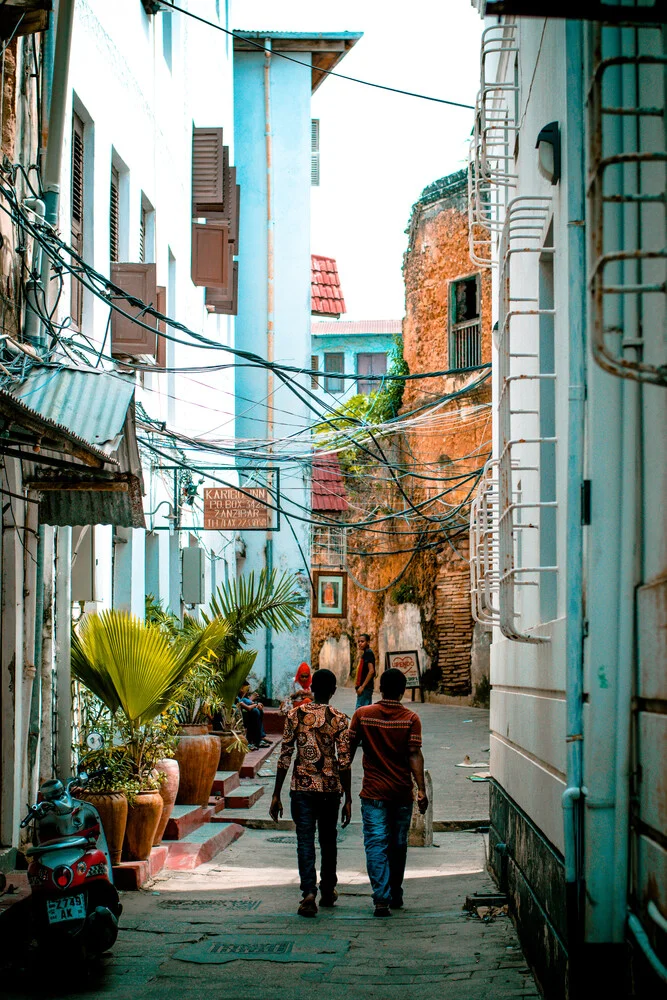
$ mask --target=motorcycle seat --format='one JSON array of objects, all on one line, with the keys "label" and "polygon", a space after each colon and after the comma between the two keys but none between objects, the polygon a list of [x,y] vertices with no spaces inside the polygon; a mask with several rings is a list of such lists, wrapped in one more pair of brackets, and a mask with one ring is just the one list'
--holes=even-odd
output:
[{"label": "motorcycle seat", "polygon": [[89,842],[87,838],[76,835],[72,835],[48,840],[36,845],[29,847],[26,851],[26,855],[30,857],[39,854],[59,849],[75,847],[87,847]]}]

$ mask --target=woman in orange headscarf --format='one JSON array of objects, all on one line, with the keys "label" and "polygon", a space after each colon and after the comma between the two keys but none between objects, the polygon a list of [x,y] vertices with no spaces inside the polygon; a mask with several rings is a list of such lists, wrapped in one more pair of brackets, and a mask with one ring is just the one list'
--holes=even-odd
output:
[{"label": "woman in orange headscarf", "polygon": [[310,667],[307,663],[303,662],[298,667],[290,692],[290,696],[293,707],[297,707],[305,702],[312,701],[312,694],[311,690],[312,676]]}]

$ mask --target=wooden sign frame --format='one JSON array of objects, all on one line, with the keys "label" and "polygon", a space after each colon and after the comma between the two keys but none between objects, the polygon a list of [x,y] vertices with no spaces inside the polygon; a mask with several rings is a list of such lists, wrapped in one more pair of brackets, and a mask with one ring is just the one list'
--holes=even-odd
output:
[{"label": "wooden sign frame", "polygon": [[[314,596],[311,617],[328,619],[335,618],[347,618],[347,572],[336,570],[312,570]],[[323,606],[320,602],[320,585],[329,583],[341,586],[340,599],[336,600],[335,611],[322,610]]]},{"label": "wooden sign frame", "polygon": [[412,700],[414,701],[415,690],[419,690],[421,703],[424,701],[421,670],[419,660],[419,654],[417,650],[412,650],[408,651],[387,651],[385,654],[385,670],[393,667],[405,672],[400,666],[395,666],[392,658],[396,658],[409,656],[414,658],[417,674],[416,680],[410,677],[406,674],[406,690],[411,690],[412,694]]}]

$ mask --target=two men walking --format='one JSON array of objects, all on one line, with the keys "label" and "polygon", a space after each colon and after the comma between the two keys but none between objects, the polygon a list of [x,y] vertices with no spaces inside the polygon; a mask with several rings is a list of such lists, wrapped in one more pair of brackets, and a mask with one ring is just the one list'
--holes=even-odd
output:
[{"label": "two men walking", "polygon": [[295,747],[296,755],[291,788],[291,809],[297,832],[297,851],[302,897],[298,914],[313,917],[317,914],[317,885],[315,861],[315,833],[317,828],[321,853],[320,906],[333,906],[336,901],[336,842],[338,813],[343,799],[342,826],[347,826],[351,817],[351,762],[359,746],[363,749],[362,819],[367,865],[377,917],[387,917],[403,904],[403,881],[407,852],[407,839],[413,807],[413,778],[417,786],[417,807],[424,813],[427,807],[419,717],[400,703],[406,687],[405,676],[397,669],[386,670],[379,681],[383,700],[357,708],[348,729],[346,716],[328,704],[337,687],[334,673],[321,668],[313,676],[313,702],[288,714],[269,814],[276,821],[283,813],[281,792]]}]

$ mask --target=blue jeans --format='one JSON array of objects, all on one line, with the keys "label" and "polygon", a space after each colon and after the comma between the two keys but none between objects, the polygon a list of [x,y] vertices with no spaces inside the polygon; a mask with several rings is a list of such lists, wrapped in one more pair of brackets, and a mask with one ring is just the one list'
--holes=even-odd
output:
[{"label": "blue jeans", "polygon": [[297,855],[302,895],[315,894],[317,890],[315,839],[316,827],[318,833],[321,859],[320,868],[320,891],[325,894],[332,893],[337,883],[336,865],[337,861],[337,825],[340,808],[341,796],[336,793],[292,791],[290,795],[292,817],[295,823],[297,839]]},{"label": "blue jeans", "polygon": [[402,883],[404,876],[407,854],[407,842],[413,807],[412,804],[396,804],[390,801],[361,798],[362,822],[367,868],[373,892],[375,906],[401,902],[403,897]]},{"label": "blue jeans", "polygon": [[361,694],[357,695],[357,699],[355,708],[357,709],[361,707],[367,706],[372,704],[372,698],[373,692],[372,688],[368,687]]}]

